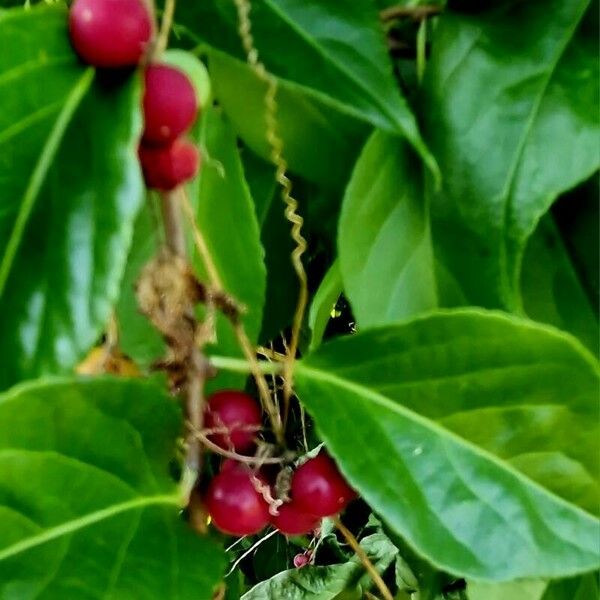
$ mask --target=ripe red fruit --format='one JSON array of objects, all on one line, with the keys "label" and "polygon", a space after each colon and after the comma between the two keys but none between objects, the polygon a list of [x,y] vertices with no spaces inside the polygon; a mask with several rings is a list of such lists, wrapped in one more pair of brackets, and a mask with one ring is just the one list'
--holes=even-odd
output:
[{"label": "ripe red fruit", "polygon": [[190,142],[186,140],[177,140],[168,146],[148,146],[142,143],[139,149],[139,156],[146,184],[149,188],[168,191],[193,178],[199,169],[200,157],[197,148]]},{"label": "ripe red fruit", "polygon": [[315,457],[302,464],[294,473],[291,484],[291,497],[299,509],[319,517],[330,516],[340,512],[356,495],[354,491],[347,483],[337,468],[336,464],[326,452],[321,452]]},{"label": "ripe red fruit", "polygon": [[70,9],[69,22],[70,37],[75,50],[85,62],[98,67],[118,68],[138,65],[153,34],[153,25],[149,11],[143,0],[75,0]]},{"label": "ripe red fruit", "polygon": [[214,393],[209,397],[205,414],[205,427],[209,429],[226,427],[229,432],[209,435],[209,439],[223,449],[232,449],[238,452],[243,452],[252,448],[256,434],[261,425],[261,409],[257,402],[250,396],[244,392],[233,390],[225,390]]},{"label": "ripe red fruit", "polygon": [[241,465],[230,467],[216,475],[211,481],[204,498],[205,505],[214,525],[223,532],[231,535],[240,536],[255,534],[265,527],[269,521],[269,506],[262,496],[256,489],[252,481],[252,475],[250,471]]},{"label": "ripe red fruit", "polygon": [[294,502],[290,502],[278,507],[278,516],[271,516],[271,524],[275,526],[280,532],[286,535],[300,535],[312,532],[319,524],[320,518],[306,513],[298,508]]},{"label": "ripe red fruit", "polygon": [[143,103],[145,123],[143,138],[147,144],[157,144],[161,145],[171,142],[189,129],[195,121],[198,110],[198,103],[195,90],[189,78],[180,70],[165,64],[155,64],[148,67],[145,72],[145,89]]}]

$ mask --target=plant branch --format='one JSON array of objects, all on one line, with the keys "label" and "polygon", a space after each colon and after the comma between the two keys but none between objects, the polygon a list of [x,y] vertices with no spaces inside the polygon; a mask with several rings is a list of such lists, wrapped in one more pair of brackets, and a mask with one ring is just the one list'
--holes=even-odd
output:
[{"label": "plant branch", "polygon": [[[215,368],[245,374],[251,374],[254,366],[247,360],[235,358],[216,355],[210,355],[210,362]],[[256,367],[264,374],[282,374],[282,365],[278,363],[271,363],[262,361],[258,361]]]},{"label": "plant branch", "polygon": [[[241,349],[249,364],[251,372],[255,380],[263,408],[269,417],[273,431],[278,443],[284,447],[285,439],[279,412],[273,402],[265,376],[259,365],[255,350],[249,339],[239,314],[227,314]],[[215,289],[216,293],[225,294],[222,282],[203,235],[196,220],[192,206],[186,191],[181,187],[182,203],[187,217],[192,225],[192,230],[196,248],[205,267],[211,286]]]},{"label": "plant branch", "polygon": [[[201,469],[201,446],[192,431],[201,431],[203,424],[204,387],[208,369],[208,362],[196,344],[190,349],[186,367],[186,410],[187,416],[192,426],[187,436],[187,450],[185,462],[185,472],[182,478],[183,493],[186,501]],[[176,193],[163,193],[161,197],[161,206],[167,246],[173,254],[187,261],[184,225]],[[195,323],[194,307],[191,302],[185,309],[190,323]]]},{"label": "plant branch", "polygon": [[162,17],[161,25],[154,50],[154,57],[157,58],[162,54],[167,47],[170,31],[172,26],[175,9],[176,0],[166,0]]},{"label": "plant branch", "polygon": [[379,590],[384,600],[394,600],[393,596],[391,592],[369,558],[366,553],[350,530],[344,525],[338,517],[334,517],[334,524],[343,536],[354,552],[370,576],[373,582]]}]

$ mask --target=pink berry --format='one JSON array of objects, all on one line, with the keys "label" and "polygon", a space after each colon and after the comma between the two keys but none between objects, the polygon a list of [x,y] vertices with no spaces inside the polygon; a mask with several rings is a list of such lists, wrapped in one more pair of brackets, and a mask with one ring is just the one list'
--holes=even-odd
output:
[{"label": "pink berry", "polygon": [[84,61],[96,67],[118,68],[138,65],[153,34],[153,25],[149,11],[143,0],[75,0],[70,9],[69,22],[70,37],[75,50]]},{"label": "pink berry", "polygon": [[293,563],[296,568],[301,568],[309,563],[310,560],[309,555],[308,557],[306,553],[300,553],[296,555],[295,555],[293,559]]},{"label": "pink berry", "polygon": [[145,72],[145,89],[143,103],[145,122],[145,127],[143,138],[145,143],[162,145],[171,142],[189,129],[196,119],[198,111],[198,104],[194,87],[187,76],[181,71],[171,66],[163,64],[149,65]]},{"label": "pink berry", "polygon": [[198,171],[200,160],[199,153],[195,145],[186,140],[177,140],[168,146],[148,146],[142,143],[139,149],[139,156],[146,184],[150,188],[165,191],[171,190],[194,177]]},{"label": "pink berry", "polygon": [[232,449],[238,452],[245,452],[253,447],[256,435],[261,425],[261,409],[257,402],[250,396],[244,392],[233,390],[224,390],[214,393],[209,397],[205,414],[205,427],[209,429],[226,428],[227,432],[209,435],[209,439],[223,449]]},{"label": "pink berry", "polygon": [[204,498],[205,505],[215,527],[227,534],[238,536],[243,536],[257,533],[269,523],[269,506],[262,496],[255,488],[250,470],[241,465],[230,467],[216,475],[211,481]]},{"label": "pink berry", "polygon": [[315,457],[302,464],[293,475],[291,485],[291,497],[299,509],[319,517],[331,516],[343,510],[346,506],[356,495],[354,491],[347,483],[339,471],[335,463],[326,452],[321,452]]},{"label": "pink berry", "polygon": [[320,519],[304,512],[297,507],[293,501],[282,505],[278,509],[278,516],[271,516],[271,524],[282,533],[286,535],[300,535],[310,533],[318,526]]}]

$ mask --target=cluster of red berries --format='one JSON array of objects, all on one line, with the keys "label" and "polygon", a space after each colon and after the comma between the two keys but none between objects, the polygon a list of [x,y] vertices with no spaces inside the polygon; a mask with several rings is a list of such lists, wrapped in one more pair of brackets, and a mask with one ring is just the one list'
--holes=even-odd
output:
[{"label": "cluster of red berries", "polygon": [[[163,63],[156,63],[146,66],[144,74],[145,88],[143,102],[145,125],[143,136],[139,149],[139,156],[147,187],[165,191],[171,190],[195,176],[199,167],[199,152],[193,143],[181,137],[190,129],[197,117],[200,106],[195,88],[185,73],[171,65]],[[71,41],[79,56],[88,64],[105,69],[131,68],[139,65],[146,55],[154,37],[155,27],[150,11],[143,0],[75,0],[70,11],[69,25]]]},{"label": "cluster of red berries", "polygon": [[[262,472],[255,473],[247,465],[231,460],[224,461],[220,471],[211,481],[204,495],[204,503],[215,527],[228,534],[239,536],[255,534],[270,523],[285,535],[301,535],[315,530],[323,517],[334,515],[342,511],[355,496],[354,490],[347,484],[331,457],[322,450],[318,455],[301,464],[292,475],[289,495],[291,500],[273,509],[267,499],[272,496],[269,478]],[[261,411],[254,399],[243,392],[228,390],[215,393],[209,398],[205,415],[205,424],[208,430],[220,431],[209,435],[210,441],[225,449],[241,453],[251,450],[255,442],[255,434],[261,425]]]}]

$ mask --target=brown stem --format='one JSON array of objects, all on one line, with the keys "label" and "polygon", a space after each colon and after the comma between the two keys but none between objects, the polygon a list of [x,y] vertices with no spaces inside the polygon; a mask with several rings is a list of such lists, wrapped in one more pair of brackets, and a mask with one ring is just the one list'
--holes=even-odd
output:
[{"label": "brown stem", "polygon": [[225,449],[211,441],[202,431],[195,431],[195,435],[198,440],[210,450],[217,454],[233,459],[239,462],[251,465],[272,464],[280,464],[286,461],[285,459],[277,457],[258,457],[242,455]]},{"label": "brown stem", "polygon": [[419,21],[439,14],[442,12],[442,7],[434,5],[422,5],[420,6],[392,6],[380,11],[380,17],[382,21],[388,21],[396,19],[409,18]]},{"label": "brown stem", "polygon": [[373,582],[379,590],[384,600],[394,600],[391,592],[369,558],[366,553],[350,530],[342,523],[339,517],[335,517],[334,520],[335,525],[352,549],[370,576]]},{"label": "brown stem", "polygon": [[156,42],[154,50],[154,59],[158,58],[167,47],[168,43],[169,34],[172,26],[175,9],[176,0],[166,0],[163,13],[160,30]]},{"label": "brown stem", "polygon": [[[187,473],[183,479],[187,488],[184,492],[187,497],[201,469],[201,444],[192,431],[201,431],[203,424],[204,386],[209,366],[207,360],[198,347],[194,346],[191,350],[187,367],[186,396],[186,414],[193,428],[187,433],[187,450],[185,462]],[[161,205],[167,246],[174,254],[186,260],[186,247],[184,226],[176,192],[161,194]],[[191,321],[195,321],[194,308],[192,303],[185,309]]]},{"label": "brown stem", "polygon": [[[241,349],[250,365],[252,374],[255,379],[262,405],[270,420],[275,437],[280,445],[285,446],[285,439],[280,416],[272,400],[266,379],[259,366],[255,350],[248,337],[242,322],[237,314],[228,314],[231,323]],[[226,294],[222,282],[203,235],[197,223],[191,203],[185,189],[181,188],[181,201],[187,216],[192,225],[192,229],[196,248],[205,267],[211,285],[217,294]]]}]

